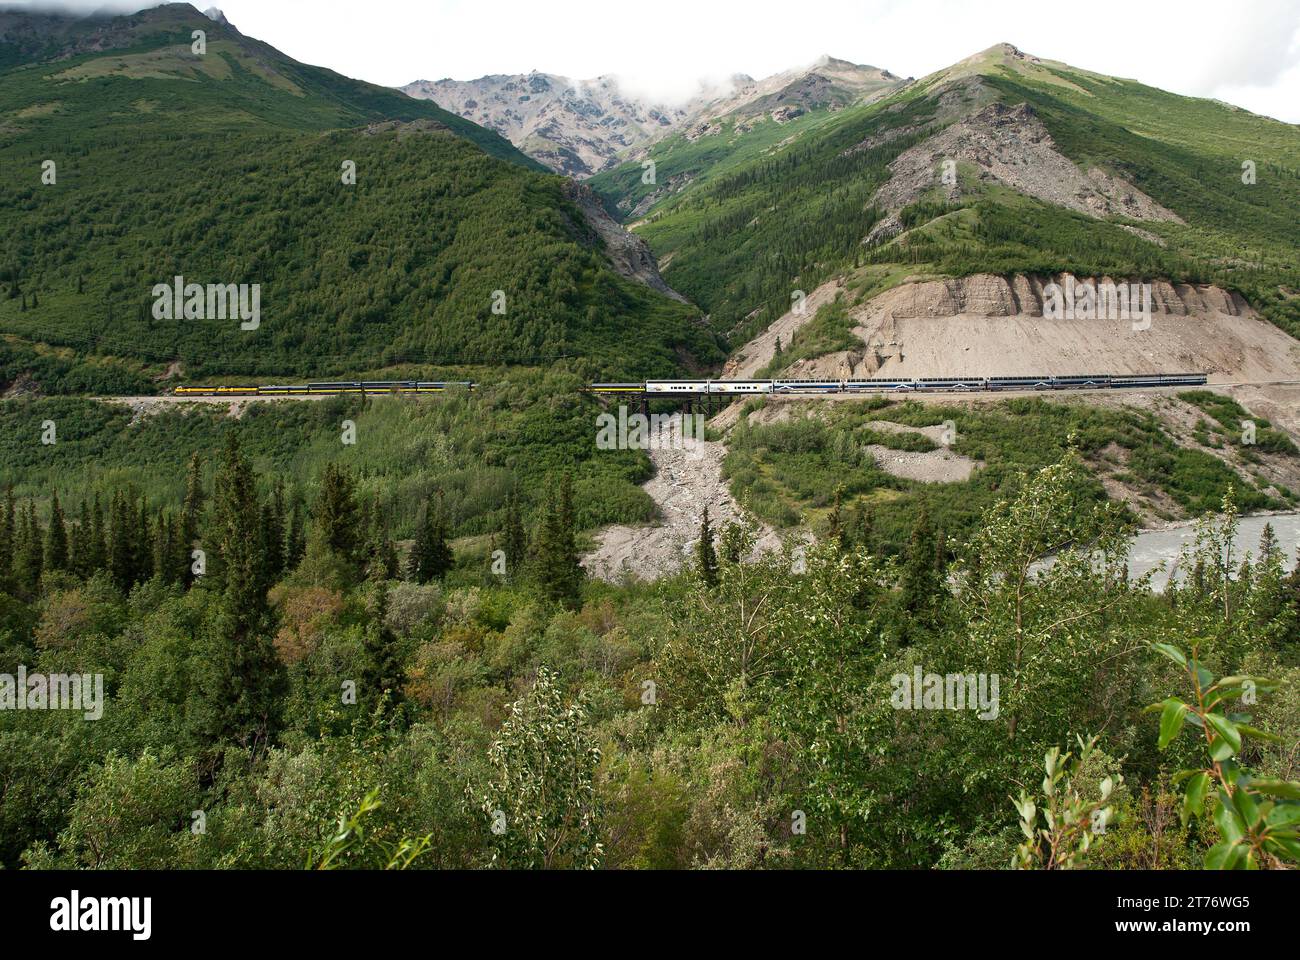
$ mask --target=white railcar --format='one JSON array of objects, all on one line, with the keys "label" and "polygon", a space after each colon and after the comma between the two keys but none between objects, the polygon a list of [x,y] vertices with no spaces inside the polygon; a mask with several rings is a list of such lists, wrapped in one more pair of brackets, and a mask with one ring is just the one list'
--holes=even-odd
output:
[{"label": "white railcar", "polygon": [[770,393],[772,389],[772,380],[712,380],[708,382],[708,393],[713,394],[753,394]]},{"label": "white railcar", "polygon": [[681,395],[702,394],[707,392],[708,381],[696,380],[653,380],[645,382],[645,394],[677,394]]}]

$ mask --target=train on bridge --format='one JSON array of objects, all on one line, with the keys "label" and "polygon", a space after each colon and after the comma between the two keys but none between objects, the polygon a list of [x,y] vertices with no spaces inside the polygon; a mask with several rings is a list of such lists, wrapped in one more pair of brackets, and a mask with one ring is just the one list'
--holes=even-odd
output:
[{"label": "train on bridge", "polygon": [[1207,384],[1207,375],[1203,373],[1181,373],[1177,374],[1099,374],[981,377],[834,379],[718,380],[648,380],[643,382],[595,383],[590,388],[594,393],[611,395],[628,394],[652,398],[671,396],[721,396],[783,394],[898,393],[1144,388],[1196,386]]}]

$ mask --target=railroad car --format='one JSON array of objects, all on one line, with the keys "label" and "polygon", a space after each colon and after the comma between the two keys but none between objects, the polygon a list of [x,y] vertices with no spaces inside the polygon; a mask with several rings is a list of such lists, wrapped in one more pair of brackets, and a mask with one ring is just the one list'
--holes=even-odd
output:
[{"label": "railroad car", "polygon": [[304,384],[242,385],[180,385],[174,388],[173,394],[178,396],[252,396],[331,395],[390,393],[437,393],[452,388],[474,389],[475,383],[467,381],[356,381],[352,382],[316,382]]},{"label": "railroad car", "polygon": [[780,393],[810,392],[815,393],[842,392],[844,381],[836,380],[787,379],[771,381],[771,393]]},{"label": "railroad car", "polygon": [[648,394],[663,394],[674,395],[704,394],[708,392],[709,381],[675,380],[651,380],[644,383],[644,392]]},{"label": "railroad car", "polygon": [[770,393],[773,389],[773,381],[769,380],[709,380],[707,384],[707,393],[712,394],[747,394]]}]

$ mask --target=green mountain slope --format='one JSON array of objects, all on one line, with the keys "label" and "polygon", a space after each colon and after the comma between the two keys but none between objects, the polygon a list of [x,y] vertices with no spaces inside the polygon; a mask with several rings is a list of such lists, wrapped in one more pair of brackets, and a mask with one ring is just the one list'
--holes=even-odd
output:
[{"label": "green mountain slope", "polygon": [[[212,21],[189,4],[175,3],[117,17],[92,17],[0,11],[0,129],[5,140],[20,135],[33,144],[56,144],[71,135],[78,143],[102,130],[119,134],[124,126],[139,124],[155,131],[169,123],[181,124],[188,131],[243,131],[263,124],[282,129],[323,130],[378,120],[434,120],[491,154],[537,170],[543,169],[498,135],[424,101],[417,101],[393,90],[348,78],[326,69],[299,63],[265,43],[244,36],[230,25]],[[196,55],[193,51],[195,29],[206,34],[206,54]]]},{"label": "green mountain slope", "polygon": [[[28,370],[46,392],[139,389],[177,360],[184,376],[336,376],[401,363],[437,366],[534,362],[564,355],[591,357],[605,370],[665,372],[718,357],[714,339],[694,321],[699,312],[614,273],[595,234],[562,185],[498,136],[427,103],[300,64],[181,4],[107,20],[8,15],[0,24],[7,67],[0,75],[0,164],[13,172],[0,188],[0,388]],[[196,284],[259,284],[262,321],[256,330],[242,330],[237,320],[157,320],[152,288],[179,275]],[[190,54],[190,30],[207,30],[207,55]],[[43,161],[56,161],[56,183],[42,182]],[[355,164],[355,184],[342,183],[345,160]]]},{"label": "green mountain slope", "polygon": [[[659,199],[636,228],[666,265],[665,280],[709,311],[717,328],[738,342],[789,309],[791,292],[844,272],[860,272],[859,290],[870,293],[910,275],[1064,271],[1216,283],[1243,293],[1264,315],[1294,334],[1300,333],[1300,264],[1300,129],[1211,101],[1192,99],[1026,56],[1005,44],[911,85],[883,100],[808,121],[806,134],[755,155],[744,144],[711,159],[714,176],[701,177]],[[1035,142],[1018,158],[1015,131],[1034,131],[1039,123],[1080,180],[1121,197],[1135,187],[1164,218],[1142,217],[1138,208],[1086,211],[1070,195],[1052,199],[1050,182],[1034,193],[1010,186],[980,158],[989,151],[977,135],[991,128],[1013,154],[1002,159],[1031,178],[1043,152]],[[612,211],[638,201],[640,189],[626,186],[635,170],[628,165],[592,180]],[[940,183],[943,144],[962,146],[973,159],[957,162],[957,183],[951,190]],[[924,174],[924,188],[898,189],[895,171],[910,164]],[[1254,163],[1256,182],[1243,183],[1243,162]],[[892,210],[889,198],[906,200]]]},{"label": "green mountain slope", "polygon": [[[902,87],[907,82],[877,68],[824,57],[810,67],[772,76],[732,98],[712,107],[682,131],[653,143],[642,157],[592,178],[590,184],[614,214],[631,221],[651,212],[688,186],[699,186],[749,163],[780,152],[788,145],[836,123],[837,114],[846,108],[875,101]],[[654,161],[654,177],[644,176],[644,160]]]}]

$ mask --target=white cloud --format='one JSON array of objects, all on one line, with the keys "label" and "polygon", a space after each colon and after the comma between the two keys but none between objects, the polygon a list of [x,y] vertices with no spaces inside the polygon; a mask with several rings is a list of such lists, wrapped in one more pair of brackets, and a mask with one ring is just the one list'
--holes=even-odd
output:
[{"label": "white cloud", "polygon": [[[917,77],[999,42],[1011,42],[1027,52],[1189,95],[1216,97],[1289,122],[1300,122],[1300,0],[1091,0],[1085,5],[1047,0],[926,0],[643,0],[564,0],[552,3],[518,0],[215,0],[235,26],[299,59],[394,87],[416,79],[472,78],[489,73],[516,73],[536,69],[579,79],[610,73],[630,78],[635,87],[668,98],[688,96],[701,78],[743,73],[762,76],[808,62],[825,53]],[[103,7],[103,0],[84,0],[82,8]]]}]

